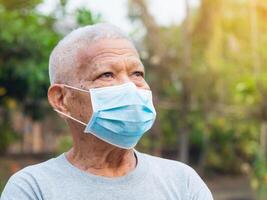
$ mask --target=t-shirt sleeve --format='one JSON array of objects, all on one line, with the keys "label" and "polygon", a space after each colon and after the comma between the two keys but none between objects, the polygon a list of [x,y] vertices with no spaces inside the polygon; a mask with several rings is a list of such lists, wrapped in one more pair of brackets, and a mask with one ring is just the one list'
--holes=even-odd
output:
[{"label": "t-shirt sleeve", "polygon": [[38,193],[38,186],[34,178],[30,173],[20,171],[10,177],[1,195],[1,196],[0,200],[37,200],[41,199],[39,194]]},{"label": "t-shirt sleeve", "polygon": [[189,195],[188,193],[189,199],[190,200],[213,200],[212,194],[207,186],[201,178],[196,172],[195,170],[190,167],[188,170],[189,170],[188,175],[188,187]]}]

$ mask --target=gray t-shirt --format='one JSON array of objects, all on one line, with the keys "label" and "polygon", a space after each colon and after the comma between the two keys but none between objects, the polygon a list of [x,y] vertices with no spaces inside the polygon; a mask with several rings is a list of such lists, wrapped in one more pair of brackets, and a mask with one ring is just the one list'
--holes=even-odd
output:
[{"label": "gray t-shirt", "polygon": [[211,192],[196,172],[190,167],[180,162],[156,157],[135,151],[138,162],[135,169],[124,176],[120,177],[111,178],[94,175],[80,170],[71,164],[66,158],[64,154],[39,164],[27,167],[14,174],[9,180],[2,193],[1,200],[91,200],[213,200]]}]

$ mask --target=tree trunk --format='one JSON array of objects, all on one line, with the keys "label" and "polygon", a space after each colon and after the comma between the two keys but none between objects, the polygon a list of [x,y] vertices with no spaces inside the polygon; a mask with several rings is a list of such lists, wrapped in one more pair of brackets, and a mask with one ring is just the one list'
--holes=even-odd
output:
[{"label": "tree trunk", "polygon": [[188,163],[189,157],[189,134],[190,132],[188,122],[188,115],[190,111],[190,100],[191,96],[189,74],[188,72],[191,65],[191,42],[190,27],[191,23],[190,14],[190,9],[188,0],[185,1],[186,9],[186,17],[183,25],[183,29],[182,38],[184,50],[183,55],[184,53],[183,60],[183,71],[182,84],[181,105],[180,103],[181,109],[181,122],[182,124],[179,131],[180,131],[180,135],[179,140],[180,138],[179,153],[179,160],[185,163]]},{"label": "tree trunk", "polygon": [[266,120],[261,122],[260,137],[260,145],[261,151],[266,157],[267,153],[267,122]]},{"label": "tree trunk", "polygon": [[34,153],[38,153],[42,152],[42,145],[43,147],[42,142],[42,135],[41,122],[37,121],[34,121],[32,127],[32,152]]},{"label": "tree trunk", "polygon": [[252,56],[253,72],[255,76],[258,76],[260,73],[260,67],[261,63],[260,62],[260,58],[258,50],[258,44],[259,32],[258,25],[257,12],[256,7],[257,9],[257,0],[250,0],[251,4],[250,24],[251,36],[251,42]]},{"label": "tree trunk", "polygon": [[[153,68],[150,73],[154,73],[158,77],[162,76],[164,70],[162,62],[162,57],[164,54],[164,45],[159,42],[158,43],[158,38],[160,38],[160,30],[152,15],[150,14],[146,4],[146,0],[132,0],[133,3],[138,6],[141,11],[140,16],[142,22],[147,30],[148,34],[149,32],[149,37],[147,38],[148,42],[147,44],[149,49],[151,50],[151,56],[158,58],[158,62],[157,62],[153,64]],[[160,127],[160,123],[158,120],[158,116],[152,128],[150,137],[151,141],[151,146],[150,151],[151,151],[153,155],[161,156],[162,152],[162,146],[161,142],[162,142],[161,138],[162,136]],[[159,92],[160,94],[159,84],[157,80],[152,80],[150,85],[153,92],[153,97],[154,105],[159,105]]]},{"label": "tree trunk", "polygon": [[26,116],[25,115],[24,122],[23,139],[23,153],[31,153],[32,139],[32,119],[30,117]]}]

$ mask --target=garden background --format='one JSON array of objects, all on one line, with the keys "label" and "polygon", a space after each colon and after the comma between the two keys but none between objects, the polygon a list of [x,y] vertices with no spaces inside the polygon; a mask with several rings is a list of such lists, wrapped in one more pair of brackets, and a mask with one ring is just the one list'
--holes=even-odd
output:
[{"label": "garden background", "polygon": [[[173,1],[159,1],[163,9],[152,13],[153,0],[116,0],[124,2],[124,10],[114,10],[114,12],[125,12],[128,25],[126,32],[133,40],[139,52],[146,69],[146,78],[151,87],[158,116],[156,122],[151,131],[144,136],[136,149],[155,155],[185,162],[194,167],[210,187],[216,200],[267,199],[267,34],[267,0],[177,0],[184,7],[177,9],[177,16],[182,9],[183,15],[180,21],[163,24],[159,22],[162,13],[168,13]],[[47,90],[49,86],[48,67],[49,54],[57,42],[70,31],[80,26],[102,22],[110,22],[121,27],[102,13],[88,6],[85,0],[83,6],[70,9],[76,2],[72,0],[54,1],[54,7],[48,12],[43,12],[42,7],[48,1],[36,0],[0,0],[0,194],[9,177],[14,173],[25,166],[46,160],[67,150],[71,145],[71,137],[66,125],[48,105]],[[113,9],[111,1],[102,1],[104,6]]]}]

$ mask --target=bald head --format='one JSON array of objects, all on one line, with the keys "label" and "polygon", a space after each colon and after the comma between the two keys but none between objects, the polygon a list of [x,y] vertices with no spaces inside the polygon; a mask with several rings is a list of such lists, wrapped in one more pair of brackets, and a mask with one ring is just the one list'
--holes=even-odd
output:
[{"label": "bald head", "polygon": [[79,28],[74,30],[62,39],[56,46],[53,50],[50,56],[49,61],[49,75],[51,84],[58,83],[64,83],[66,84],[73,79],[72,72],[79,62],[79,53],[84,49],[89,47],[94,43],[101,40],[108,39],[124,39],[130,42],[132,41],[117,27],[113,25],[105,23],[98,23],[100,24],[91,25]]}]

